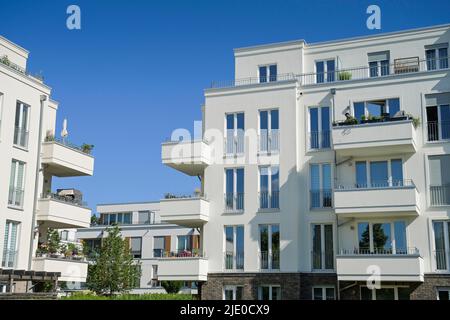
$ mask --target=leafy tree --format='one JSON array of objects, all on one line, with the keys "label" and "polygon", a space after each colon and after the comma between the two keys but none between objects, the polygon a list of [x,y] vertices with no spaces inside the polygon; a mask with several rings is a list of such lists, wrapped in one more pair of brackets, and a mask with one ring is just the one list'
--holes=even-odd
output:
[{"label": "leafy tree", "polygon": [[183,281],[162,281],[161,284],[161,286],[165,289],[167,293],[171,294],[175,294],[178,293],[183,286]]},{"label": "leafy tree", "polygon": [[91,215],[90,224],[93,225],[98,225],[99,223],[99,218],[95,215]]},{"label": "leafy tree", "polygon": [[48,251],[53,254],[58,252],[61,248],[60,237],[58,230],[56,230],[49,228],[47,234],[47,241]]},{"label": "leafy tree", "polygon": [[132,289],[136,282],[136,279],[140,277],[140,264],[135,262],[131,253],[129,245],[126,240],[121,237],[120,231],[118,226],[113,226],[105,230],[107,237],[103,239],[103,243],[88,270],[87,283],[88,288],[98,294],[105,295],[110,295],[127,292],[128,290]]}]

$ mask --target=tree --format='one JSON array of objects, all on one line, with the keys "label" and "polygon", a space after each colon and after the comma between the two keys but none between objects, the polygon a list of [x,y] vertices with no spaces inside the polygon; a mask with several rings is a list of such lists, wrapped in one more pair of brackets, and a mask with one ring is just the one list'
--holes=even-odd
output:
[{"label": "tree", "polygon": [[118,226],[114,226],[106,229],[107,237],[103,239],[103,243],[88,270],[87,283],[88,288],[98,294],[105,295],[111,295],[125,292],[133,288],[141,273],[140,268],[140,264],[133,260],[128,242],[121,237],[120,231]]},{"label": "tree", "polygon": [[183,281],[162,281],[161,284],[161,286],[165,289],[167,293],[171,294],[171,293],[175,294],[178,293],[183,286]]}]

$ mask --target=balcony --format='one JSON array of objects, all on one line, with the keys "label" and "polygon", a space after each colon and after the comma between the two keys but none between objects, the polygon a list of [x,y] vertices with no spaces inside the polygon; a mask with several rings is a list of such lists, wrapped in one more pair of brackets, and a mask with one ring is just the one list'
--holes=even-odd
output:
[{"label": "balcony", "polygon": [[431,206],[450,206],[450,185],[443,185],[439,186],[430,186],[430,190]]},{"label": "balcony", "polygon": [[184,197],[180,198],[174,198],[162,199],[160,202],[160,216],[162,221],[188,227],[199,227],[208,222],[210,206],[209,201],[202,197]]},{"label": "balcony", "polygon": [[46,226],[54,229],[69,228],[86,228],[90,226],[91,213],[91,209],[86,208],[86,204],[58,194],[50,193],[42,196],[38,203],[39,208],[37,216],[37,220],[41,222],[45,222]]},{"label": "balcony", "polygon": [[343,281],[366,281],[370,279],[378,280],[375,277],[379,274],[379,281],[399,281],[424,282],[424,266],[423,259],[416,248],[410,248],[394,255],[390,251],[372,253],[358,250],[343,250],[336,257],[336,268],[338,280]]},{"label": "balcony", "polygon": [[334,149],[342,156],[351,156],[355,154],[369,156],[384,155],[404,153],[412,153],[416,152],[416,135],[413,121],[409,119],[403,120],[404,118],[391,118],[379,122],[348,125],[344,123],[340,123],[332,128],[332,133]]},{"label": "balcony", "polygon": [[361,186],[361,185],[346,186],[338,185],[334,191],[334,201],[335,213],[343,217],[347,216],[352,217],[356,216],[361,217],[377,215],[378,216],[383,216],[395,214],[407,215],[411,215],[415,216],[419,214],[419,206],[418,208],[419,194],[412,180],[405,180],[403,181],[386,181],[386,183],[373,184]]},{"label": "balcony", "polygon": [[86,281],[88,266],[88,262],[83,259],[65,258],[66,257],[53,258],[45,256],[41,256],[39,257],[34,257],[32,263],[32,270],[36,271],[53,272],[60,272],[61,276],[57,279],[60,281],[87,282]]},{"label": "balcony", "polygon": [[211,154],[210,147],[205,141],[170,141],[162,144],[162,163],[166,165],[191,176],[197,176],[202,174],[207,166],[211,164]]},{"label": "balcony", "polygon": [[428,141],[431,142],[436,142],[443,141],[448,142],[450,139],[450,121],[431,121],[427,122],[427,129]]},{"label": "balcony", "polygon": [[45,171],[55,176],[61,177],[84,176],[92,176],[94,167],[94,158],[88,153],[88,149],[84,149],[71,144],[66,141],[57,141],[53,139],[42,143],[42,164],[45,165]]},{"label": "balcony", "polygon": [[207,281],[208,265],[208,260],[199,252],[192,252],[185,252],[165,253],[163,257],[158,259],[158,281]]}]

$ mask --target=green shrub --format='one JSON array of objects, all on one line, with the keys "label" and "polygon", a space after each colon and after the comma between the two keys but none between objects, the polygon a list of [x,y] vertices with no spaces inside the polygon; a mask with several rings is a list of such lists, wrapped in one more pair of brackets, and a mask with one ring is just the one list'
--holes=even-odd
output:
[{"label": "green shrub", "polygon": [[92,293],[81,292],[79,293],[74,293],[67,297],[62,297],[63,300],[192,300],[194,299],[193,295],[189,294],[162,294],[164,293],[158,294],[127,294],[108,296],[96,295]]},{"label": "green shrub", "polygon": [[178,293],[183,286],[183,282],[181,281],[162,281],[161,284],[161,286],[165,289],[167,293],[171,294],[175,294]]},{"label": "green shrub", "polygon": [[338,76],[339,80],[349,80],[353,77],[352,76],[351,72],[347,71],[341,71],[343,72],[339,72]]}]

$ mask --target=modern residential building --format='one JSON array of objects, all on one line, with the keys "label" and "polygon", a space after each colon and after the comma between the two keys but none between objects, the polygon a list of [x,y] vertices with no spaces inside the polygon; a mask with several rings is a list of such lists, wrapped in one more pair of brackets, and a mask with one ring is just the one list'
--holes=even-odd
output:
[{"label": "modern residential building", "polygon": [[[135,287],[130,293],[164,293],[165,291],[161,285],[161,280],[165,280],[165,274],[159,272],[161,265],[173,260],[189,263],[193,256],[198,255],[199,245],[199,232],[194,228],[178,226],[161,222],[159,214],[160,210],[160,202],[129,203],[123,204],[103,204],[97,206],[97,211],[100,215],[98,224],[87,228],[79,229],[76,234],[77,240],[81,241],[88,254],[95,254],[97,249],[101,247],[102,238],[107,236],[106,228],[114,224],[119,225],[121,234],[128,242],[133,256],[140,266],[141,278],[136,280]],[[186,282],[182,290],[186,293],[197,293],[195,280],[181,273],[179,279]]]},{"label": "modern residential building", "polygon": [[90,153],[91,146],[77,147],[67,141],[67,129],[63,127],[62,140],[56,137],[55,126],[58,103],[51,99],[51,88],[46,85],[41,78],[30,75],[27,70],[28,51],[0,36],[0,176],[4,178],[0,182],[0,274],[0,292],[20,292],[33,291],[36,283],[44,281],[86,281],[87,263],[71,254],[49,250],[45,245],[49,229],[88,227],[90,223],[91,211],[84,203],[80,192],[74,189],[53,190],[52,183],[53,177],[91,176],[93,173],[94,159]]},{"label": "modern residential building", "polygon": [[235,81],[215,82],[205,92],[202,139],[165,142],[162,146],[162,162],[184,174],[201,177],[201,196],[194,198],[161,200],[160,216],[163,221],[200,229],[201,256],[182,263],[173,258],[158,266],[165,279],[189,278],[199,281],[202,299],[449,299],[450,288],[450,173],[445,170],[450,168],[450,82],[448,53],[450,38],[450,24],[363,37],[309,44],[302,40],[235,49]]}]

